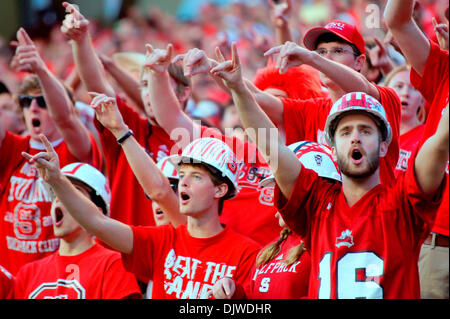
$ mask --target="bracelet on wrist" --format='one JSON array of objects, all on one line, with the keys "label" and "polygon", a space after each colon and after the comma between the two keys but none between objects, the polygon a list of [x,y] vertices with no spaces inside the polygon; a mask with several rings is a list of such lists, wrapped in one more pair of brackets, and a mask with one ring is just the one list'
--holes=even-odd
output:
[{"label": "bracelet on wrist", "polygon": [[120,145],[131,136],[134,134],[132,130],[128,130],[128,132],[126,133],[121,137],[117,139],[117,143]]}]

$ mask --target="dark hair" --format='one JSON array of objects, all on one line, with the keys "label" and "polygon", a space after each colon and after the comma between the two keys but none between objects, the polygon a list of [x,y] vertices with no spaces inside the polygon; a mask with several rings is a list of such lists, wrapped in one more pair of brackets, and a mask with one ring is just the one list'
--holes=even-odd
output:
[{"label": "dark hair", "polygon": [[356,58],[360,56],[362,54],[360,50],[353,44],[336,35],[333,33],[325,33],[321,35],[317,39],[316,43],[316,47],[321,43],[337,42],[349,45],[352,48],[354,57]]},{"label": "dark hair", "polygon": [[10,92],[6,85],[1,81],[0,82],[0,94],[5,93],[10,93]]},{"label": "dark hair", "polygon": [[72,184],[77,185],[81,187],[87,191],[89,195],[91,200],[97,207],[101,208],[104,215],[108,217],[108,210],[107,205],[101,196],[100,196],[96,193],[94,189],[85,183],[73,178],[69,177],[68,178]]}]

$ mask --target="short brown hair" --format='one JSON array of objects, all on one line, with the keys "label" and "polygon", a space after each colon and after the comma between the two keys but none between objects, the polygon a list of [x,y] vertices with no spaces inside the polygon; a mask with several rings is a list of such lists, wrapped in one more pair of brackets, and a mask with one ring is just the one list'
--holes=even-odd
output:
[{"label": "short brown hair", "polygon": [[[31,74],[24,79],[20,85],[17,91],[17,95],[27,95],[32,92],[42,92],[42,89],[40,81],[38,76],[34,74]],[[73,94],[73,90],[63,82],[60,82],[64,87],[70,99],[73,104],[75,103],[74,95]]]}]

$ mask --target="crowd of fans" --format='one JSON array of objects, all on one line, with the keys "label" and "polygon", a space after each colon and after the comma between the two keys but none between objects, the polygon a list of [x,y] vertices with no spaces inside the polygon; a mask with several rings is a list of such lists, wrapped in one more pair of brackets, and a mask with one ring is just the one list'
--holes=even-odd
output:
[{"label": "crowd of fans", "polygon": [[[380,180],[385,186],[407,178],[415,158],[422,158],[421,150],[429,151],[425,138],[448,135],[448,123],[441,124],[441,117],[448,120],[448,88],[432,86],[425,77],[433,76],[433,83],[448,83],[448,33],[448,2],[439,0],[403,1],[404,9],[431,47],[423,60],[416,59],[405,39],[398,36],[401,21],[396,10],[401,1],[365,0],[253,0],[182,1],[175,16],[152,6],[146,13],[133,6],[111,27],[105,27],[80,8],[64,3],[67,15],[46,37],[30,37],[22,27],[13,39],[0,39],[0,218],[0,298],[323,298],[350,298],[354,295],[326,291],[308,278],[323,278],[325,269],[312,247],[317,240],[285,211],[306,209],[287,195],[300,193],[297,184],[286,187],[285,180],[274,172],[270,155],[265,156],[259,135],[257,139],[245,129],[271,127],[257,111],[251,120],[245,114],[256,102],[304,167],[311,169],[333,186],[342,183],[337,164],[327,167],[333,172],[326,174],[306,156],[309,151],[334,163],[333,153],[321,144],[333,145],[327,134],[328,116],[343,97],[359,88],[375,106],[380,101],[391,135],[383,137],[390,148],[380,158]],[[405,234],[399,241],[411,239],[415,246],[405,253],[416,265],[387,269],[404,278],[386,285],[385,293],[371,292],[368,297],[401,298],[448,298],[448,201],[437,198],[448,197],[448,147],[445,174],[424,202],[411,204],[411,214],[439,213],[437,218],[423,217],[424,223],[406,219]],[[319,37],[311,44],[304,40],[313,27],[357,28],[343,43],[351,43],[354,57],[348,64],[339,58],[347,52],[341,47],[318,48],[316,43],[340,43],[343,37],[324,39]],[[208,209],[208,215],[197,216],[187,209],[194,193],[181,181],[202,174],[211,178],[213,186],[197,186],[197,190]],[[331,55],[337,63],[311,63],[306,53],[314,51],[328,60]],[[60,234],[52,225],[67,223],[73,218],[72,230]],[[259,186],[273,171],[278,186]],[[250,101],[236,86],[243,83],[254,98]],[[343,242],[352,237],[351,231],[338,229]],[[362,274],[368,283],[384,273]],[[404,186],[417,197],[421,186]],[[425,251],[434,249],[439,257],[425,257]],[[187,136],[172,134],[178,129],[185,129]],[[420,281],[420,287],[403,281]],[[206,149],[214,149],[208,156],[202,153]],[[313,141],[306,145],[294,143],[302,141]],[[363,40],[355,40],[359,31]],[[312,177],[298,173],[305,180]],[[201,166],[191,165],[197,159]]]}]

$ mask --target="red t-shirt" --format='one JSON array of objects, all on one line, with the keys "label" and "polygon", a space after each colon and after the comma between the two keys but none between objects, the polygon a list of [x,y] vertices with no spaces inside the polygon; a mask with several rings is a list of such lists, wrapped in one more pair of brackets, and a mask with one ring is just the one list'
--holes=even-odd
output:
[{"label": "red t-shirt", "polygon": [[120,253],[105,248],[98,244],[95,245],[79,255],[73,256],[60,256],[58,252],[37,261],[27,264],[20,269],[16,277],[13,295],[15,299],[119,299],[130,297],[142,296],[135,277],[124,269],[121,259]]},{"label": "red t-shirt", "polygon": [[[284,122],[287,145],[300,141],[314,141],[322,144],[326,144],[324,130],[327,118],[333,105],[332,100],[328,98],[317,98],[319,99],[300,100],[282,99],[284,110]],[[390,88],[376,86],[380,94],[380,102],[383,106],[392,129],[393,137],[387,153],[385,157],[380,159],[380,177],[382,182],[387,184],[392,183],[395,179],[394,171],[398,160],[399,152],[399,143],[398,139],[400,130],[401,104],[397,94]]]},{"label": "red t-shirt", "polygon": [[223,210],[220,218],[221,222],[235,231],[252,239],[264,247],[267,244],[280,233],[281,229],[275,217],[276,211],[273,205],[273,188],[259,188],[259,181],[272,174],[270,168],[258,150],[255,144],[242,141],[235,137],[227,137],[216,130],[202,127],[201,137],[213,137],[221,140],[227,144],[235,153],[237,158],[242,164],[238,182],[240,189],[239,194],[234,198],[229,200],[225,200]]},{"label": "red t-shirt", "polygon": [[400,150],[399,157],[395,172],[396,178],[401,171],[406,171],[408,167],[409,162],[413,160],[417,147],[422,138],[425,126],[423,125],[418,125],[418,126],[401,135],[400,136]]},{"label": "red t-shirt", "polygon": [[255,262],[256,256],[260,248],[258,244],[247,238],[234,232],[227,227],[217,235],[207,238],[195,238],[190,236],[185,225],[180,226],[175,229],[171,224],[157,227],[132,227],[133,233],[133,252],[129,254],[122,254],[125,267],[128,271],[133,272],[141,281],[148,282],[149,278],[153,280],[152,299],[198,299],[205,298],[207,293],[218,279],[225,277],[233,278],[237,284],[245,286],[250,278],[251,269]]},{"label": "red t-shirt", "polygon": [[[43,144],[31,141],[30,136],[22,137],[7,132],[0,148],[0,194],[0,263],[6,267],[12,274],[16,274],[17,270],[26,263],[44,257],[57,250],[59,246],[59,239],[54,237],[53,223],[50,213],[52,199],[45,187],[34,164],[30,164],[20,153],[25,152],[33,155],[45,150]],[[60,167],[78,161],[70,152],[65,142],[62,139],[52,144],[59,157]],[[102,159],[100,151],[92,135],[90,135],[92,146],[92,160],[90,164],[101,170]]]},{"label": "red t-shirt", "polygon": [[6,299],[11,297],[14,283],[14,278],[12,274],[8,272],[5,268],[0,265],[0,299]]},{"label": "red t-shirt", "polygon": [[307,297],[311,262],[309,253],[305,250],[298,260],[294,263],[288,266],[283,262],[289,254],[291,248],[298,246],[301,242],[300,237],[293,232],[281,245],[280,252],[271,260],[258,268],[253,269],[249,292],[248,290],[247,295],[249,299],[298,299]]},{"label": "red t-shirt", "polygon": [[[129,225],[155,226],[155,223],[152,211],[151,201],[146,196],[142,188],[134,174],[121,147],[117,142],[113,134],[102,126],[100,122],[96,119],[95,124],[98,131],[105,156],[106,170],[111,189],[111,206],[110,217]],[[147,118],[142,117],[122,100],[119,96],[116,96],[117,104],[124,121],[133,132],[137,141],[153,159],[155,162],[169,155],[171,149],[174,143],[163,129],[157,126],[152,126],[149,122]]]},{"label": "red t-shirt", "polygon": [[420,298],[420,288],[418,270],[418,258],[422,244],[430,231],[445,185],[441,185],[433,199],[425,197],[416,181],[412,167],[400,175],[391,186],[380,184],[370,190],[356,203],[350,208],[347,203],[340,183],[333,183],[321,178],[313,170],[302,168],[290,197],[287,201],[277,186],[275,190],[275,202],[287,225],[302,238],[311,255],[311,269],[309,298],[340,298],[344,299],[363,298]]},{"label": "red t-shirt", "polygon": [[[443,50],[435,43],[430,40],[431,49],[422,77],[413,69],[411,71],[411,84],[421,92],[430,107],[426,114],[428,114],[423,135],[423,139],[419,145],[421,145],[431,136],[435,133],[442,115],[443,110],[449,103],[449,55],[448,51]],[[447,184],[444,198],[438,212],[432,231],[449,237],[449,191],[448,187],[449,171],[449,165],[447,164],[446,172]]]}]

